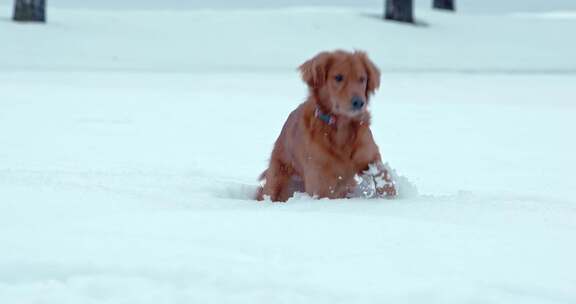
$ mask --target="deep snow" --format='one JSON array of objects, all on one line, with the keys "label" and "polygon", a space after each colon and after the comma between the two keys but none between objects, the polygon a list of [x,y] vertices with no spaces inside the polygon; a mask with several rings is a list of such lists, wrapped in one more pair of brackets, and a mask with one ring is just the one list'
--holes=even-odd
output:
[{"label": "deep snow", "polygon": [[[567,39],[576,27],[574,14],[517,14],[501,16],[448,15],[423,11],[420,15],[429,27],[409,27],[381,22],[364,10],[307,8],[290,10],[158,12],[52,10],[48,26],[18,25],[0,19],[0,303],[462,303],[574,303],[576,299],[576,204],[574,197],[576,102],[576,43]],[[420,194],[403,200],[313,200],[301,195],[285,204],[257,203],[248,199],[287,114],[305,98],[306,90],[295,71],[297,65],[318,51],[338,47],[366,49],[383,71],[382,86],[372,103],[374,136],[386,161],[417,185]]]}]

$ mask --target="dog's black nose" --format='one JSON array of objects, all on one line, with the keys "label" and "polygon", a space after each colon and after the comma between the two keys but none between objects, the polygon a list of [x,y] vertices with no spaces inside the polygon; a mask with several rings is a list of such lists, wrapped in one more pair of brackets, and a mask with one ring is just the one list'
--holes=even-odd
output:
[{"label": "dog's black nose", "polygon": [[352,99],[352,108],[355,110],[360,110],[364,106],[365,102],[362,98],[358,96],[354,96]]}]

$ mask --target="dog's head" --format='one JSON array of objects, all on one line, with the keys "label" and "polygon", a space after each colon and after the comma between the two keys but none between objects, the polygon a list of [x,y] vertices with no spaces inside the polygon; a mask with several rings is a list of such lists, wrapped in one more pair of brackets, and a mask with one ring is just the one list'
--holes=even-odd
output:
[{"label": "dog's head", "polygon": [[337,115],[343,115],[352,118],[360,117],[367,112],[367,107],[369,98],[379,86],[380,82],[380,73],[378,69],[370,60],[364,52],[358,51],[353,52],[339,51],[333,52],[322,52],[306,62],[299,67],[303,79],[308,85],[311,91],[317,97],[317,102],[321,103],[324,108]]}]

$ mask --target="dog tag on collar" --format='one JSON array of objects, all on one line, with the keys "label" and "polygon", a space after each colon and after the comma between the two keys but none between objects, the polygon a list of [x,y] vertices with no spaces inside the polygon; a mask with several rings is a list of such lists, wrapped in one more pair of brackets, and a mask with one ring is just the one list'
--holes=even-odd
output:
[{"label": "dog tag on collar", "polygon": [[335,118],[331,115],[323,113],[317,108],[316,107],[315,113],[315,117],[330,125],[333,125],[335,122]]}]

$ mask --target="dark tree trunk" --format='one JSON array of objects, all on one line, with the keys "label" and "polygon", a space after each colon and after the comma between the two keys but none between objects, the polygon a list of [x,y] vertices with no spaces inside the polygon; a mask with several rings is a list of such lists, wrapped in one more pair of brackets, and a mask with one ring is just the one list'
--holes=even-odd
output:
[{"label": "dark tree trunk", "polygon": [[455,11],[455,9],[454,0],[433,0],[433,8],[438,9],[453,11]]},{"label": "dark tree trunk", "polygon": [[397,21],[401,22],[414,23],[413,10],[413,0],[386,0],[385,11],[385,16],[384,14],[385,19]]},{"label": "dark tree trunk", "polygon": [[15,0],[13,20],[16,21],[23,21],[42,22],[46,22],[46,0]]}]

